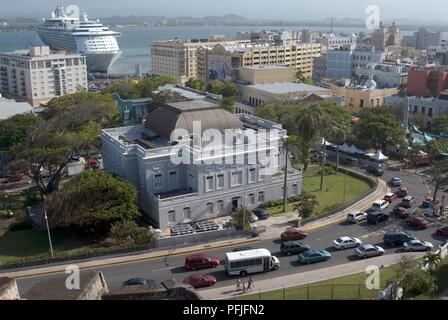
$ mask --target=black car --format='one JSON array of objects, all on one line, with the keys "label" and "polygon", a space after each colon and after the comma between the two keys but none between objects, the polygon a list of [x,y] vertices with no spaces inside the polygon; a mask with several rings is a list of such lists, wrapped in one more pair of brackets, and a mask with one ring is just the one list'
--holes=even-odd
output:
[{"label": "black car", "polygon": [[287,241],[282,243],[280,247],[281,252],[286,255],[296,254],[300,254],[310,249],[310,246],[302,243],[298,241]]},{"label": "black car", "polygon": [[243,251],[252,250],[255,248],[249,247],[238,247],[240,248],[236,248],[231,251],[234,252],[238,252]]},{"label": "black car", "polygon": [[377,176],[382,176],[384,174],[384,170],[382,168],[378,168],[370,167],[367,169],[367,172],[373,175],[379,177]]},{"label": "black car", "polygon": [[396,230],[394,231],[390,231],[386,232],[383,238],[384,243],[389,246],[402,245],[403,245],[403,243],[411,241],[416,239],[414,236],[407,232],[400,230]]},{"label": "black car", "polygon": [[153,280],[141,278],[133,278],[123,282],[123,286],[144,285],[155,286],[156,286],[156,282]]},{"label": "black car", "polygon": [[262,208],[257,208],[251,211],[261,220],[269,219],[270,215],[266,209]]},{"label": "black car", "polygon": [[381,222],[386,221],[389,219],[389,215],[383,212],[379,211],[375,211],[373,212],[369,212],[367,216],[367,219],[368,223],[373,224],[377,224]]}]

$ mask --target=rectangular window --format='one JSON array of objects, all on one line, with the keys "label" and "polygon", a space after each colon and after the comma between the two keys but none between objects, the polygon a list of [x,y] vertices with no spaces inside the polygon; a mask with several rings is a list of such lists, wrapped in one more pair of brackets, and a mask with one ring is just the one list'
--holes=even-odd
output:
[{"label": "rectangular window", "polygon": [[433,108],[430,107],[428,110],[428,116],[431,117],[433,116]]},{"label": "rectangular window", "polygon": [[219,202],[218,200],[217,207],[218,213],[222,213],[224,207],[224,203],[221,199]]},{"label": "rectangular window", "polygon": [[231,173],[231,180],[232,186],[239,185],[243,184],[242,183],[242,171],[235,171]]},{"label": "rectangular window", "polygon": [[170,183],[170,189],[177,189],[177,172],[175,171],[169,173]]},{"label": "rectangular window", "polygon": [[207,214],[213,214],[214,212],[214,207],[213,203],[207,203]]},{"label": "rectangular window", "polygon": [[168,222],[171,223],[175,223],[176,221],[176,215],[175,211],[169,211],[168,214]]},{"label": "rectangular window", "polygon": [[206,186],[205,190],[206,192],[211,191],[213,191],[214,187],[213,189],[213,176],[207,176],[206,179]]},{"label": "rectangular window", "polygon": [[185,207],[184,210],[184,219],[191,219],[191,208],[189,207]]},{"label": "rectangular window", "polygon": [[250,168],[249,171],[249,183],[257,182],[256,181],[256,169],[254,168]]},{"label": "rectangular window", "polygon": [[262,203],[265,201],[264,192],[260,191],[262,192],[259,192],[258,196],[258,200],[261,204]]},{"label": "rectangular window", "polygon": [[362,98],[360,101],[360,108],[363,108],[364,106],[364,101]]},{"label": "rectangular window", "polygon": [[298,195],[298,186],[297,184],[293,184],[292,187],[292,195]]},{"label": "rectangular window", "polygon": [[224,174],[218,174],[217,177],[217,189],[223,189],[224,187]]},{"label": "rectangular window", "polygon": [[163,188],[163,183],[162,174],[156,174],[154,177],[154,188],[157,190]]},{"label": "rectangular window", "polygon": [[426,111],[426,107],[422,107],[421,109],[421,113],[425,113]]},{"label": "rectangular window", "polygon": [[255,195],[254,194],[250,194],[249,197],[249,203],[253,205],[254,203],[255,205]]}]

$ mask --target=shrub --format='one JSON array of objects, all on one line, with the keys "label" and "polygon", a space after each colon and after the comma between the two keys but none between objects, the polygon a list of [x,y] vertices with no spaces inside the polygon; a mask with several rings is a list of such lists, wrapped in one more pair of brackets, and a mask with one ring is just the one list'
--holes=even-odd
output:
[{"label": "shrub", "polygon": [[[335,174],[336,172],[335,168],[330,166],[326,166],[324,169],[324,175],[326,175],[326,176]],[[320,175],[322,172],[322,170],[319,170],[318,174]]]},{"label": "shrub", "polygon": [[118,243],[131,243],[139,245],[148,243],[152,241],[152,236],[147,228],[140,227],[133,221],[122,221],[124,222],[119,222],[113,225],[111,229],[110,234],[111,238],[115,240]]}]

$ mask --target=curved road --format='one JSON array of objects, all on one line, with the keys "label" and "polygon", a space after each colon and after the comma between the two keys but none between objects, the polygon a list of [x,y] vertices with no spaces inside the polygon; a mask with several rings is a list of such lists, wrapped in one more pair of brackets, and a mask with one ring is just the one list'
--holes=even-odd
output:
[{"label": "curved road", "polygon": [[[250,244],[252,247],[267,248],[280,259],[281,267],[276,271],[255,275],[254,280],[272,278],[284,275],[346,263],[357,259],[352,249],[337,251],[332,248],[332,241],[341,236],[351,236],[360,238],[363,242],[383,246],[386,250],[386,254],[396,253],[397,248],[386,248],[382,241],[383,234],[390,229],[400,227],[410,232],[420,239],[432,242],[436,248],[438,243],[447,240],[434,234],[439,223],[425,230],[418,230],[407,226],[404,222],[391,214],[390,219],[378,225],[368,225],[365,221],[357,225],[344,222],[313,231],[309,235],[303,242],[316,249],[326,249],[332,254],[332,258],[325,262],[303,266],[298,264],[296,255],[290,256],[283,256],[279,251],[280,241],[276,239],[264,240]],[[153,279],[159,282],[174,278],[180,282],[187,276],[198,272],[187,272],[183,267],[185,255],[175,255],[170,257],[90,269],[103,272],[109,287],[120,287],[122,282],[131,278],[139,277]],[[417,196],[417,204],[418,206],[431,189],[425,184],[425,178],[395,171],[387,170],[383,178],[387,180],[394,176],[400,176],[404,186],[409,187],[411,194]],[[200,272],[213,275],[219,280],[216,286],[234,285],[236,277],[228,277],[222,265],[214,269],[206,269]],[[25,294],[36,282],[51,278],[60,277],[63,273],[18,279],[18,285],[21,295]],[[217,256],[223,259],[225,253],[231,251],[234,247],[228,247],[202,252],[209,255]],[[385,212],[389,212],[399,200],[396,200]]]}]

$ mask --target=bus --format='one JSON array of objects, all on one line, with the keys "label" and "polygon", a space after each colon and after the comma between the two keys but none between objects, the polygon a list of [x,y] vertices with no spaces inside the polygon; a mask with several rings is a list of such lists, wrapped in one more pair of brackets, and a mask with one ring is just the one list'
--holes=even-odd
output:
[{"label": "bus", "polygon": [[266,272],[276,270],[280,267],[280,263],[278,258],[271,255],[270,251],[266,249],[253,249],[244,251],[225,253],[225,267],[228,275],[237,275],[244,276],[248,274],[255,273]]}]

